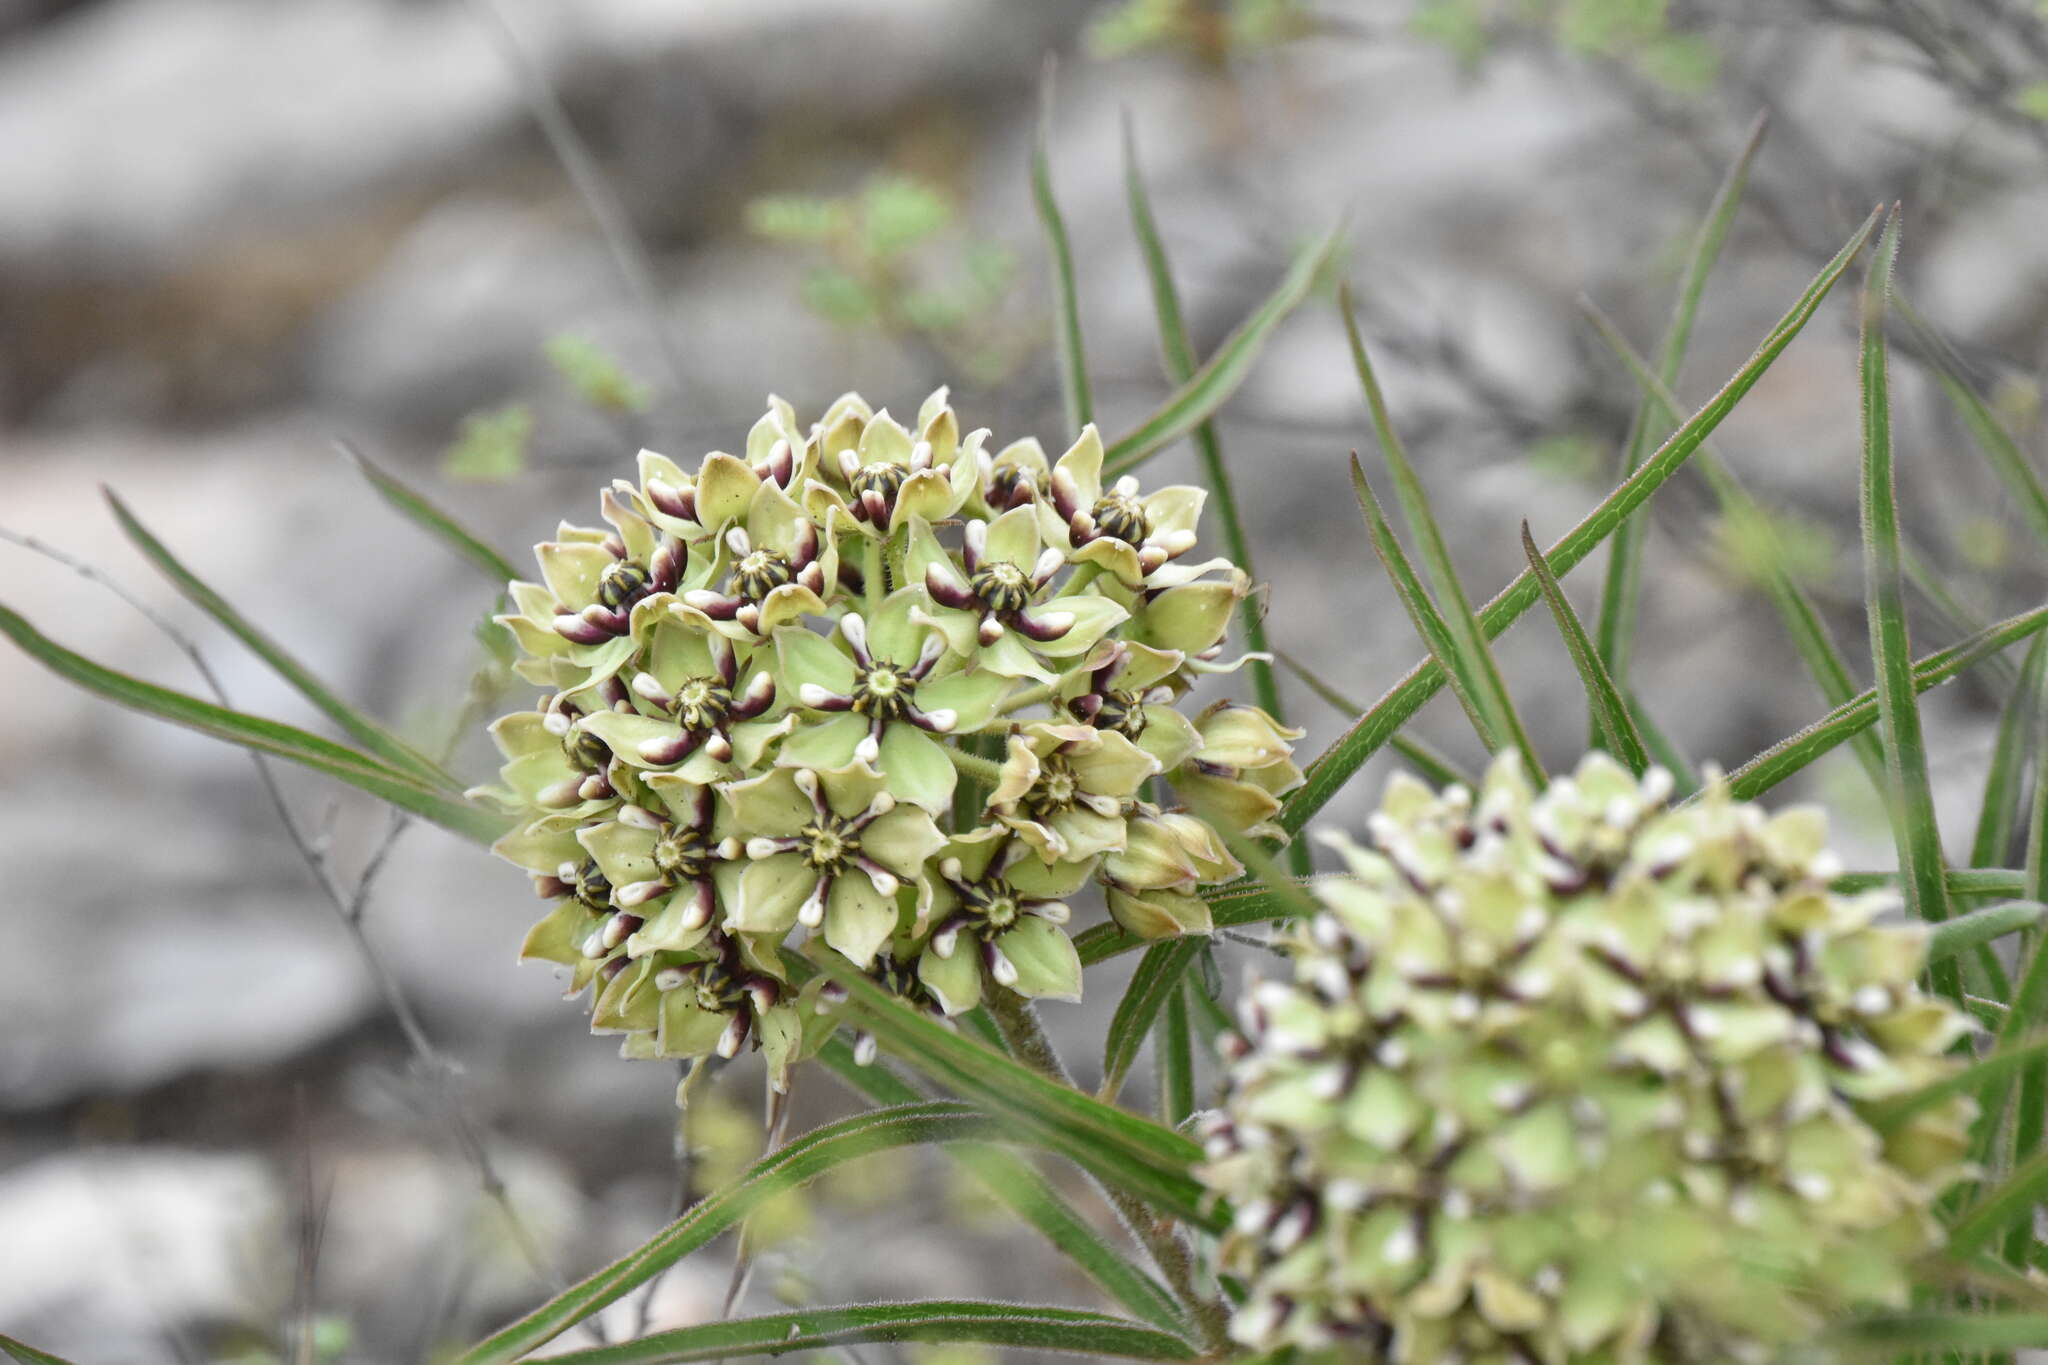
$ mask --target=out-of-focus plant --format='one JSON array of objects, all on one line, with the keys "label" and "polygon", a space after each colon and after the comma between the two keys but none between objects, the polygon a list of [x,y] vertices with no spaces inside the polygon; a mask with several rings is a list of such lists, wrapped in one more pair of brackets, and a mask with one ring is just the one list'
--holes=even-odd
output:
[{"label": "out-of-focus plant", "polygon": [[1565,51],[1620,61],[1663,86],[1677,91],[1696,92],[1711,85],[1719,68],[1719,53],[1708,36],[1674,20],[1668,0],[1419,0],[1410,21],[1415,32],[1445,46],[1468,66],[1480,63],[1504,41],[1540,37]]},{"label": "out-of-focus plant", "polygon": [[1000,321],[1015,278],[1015,254],[1001,243],[964,232],[952,199],[936,184],[913,176],[886,173],[873,176],[857,191],[840,196],[778,195],[759,198],[747,207],[748,229],[764,239],[805,249],[824,258],[810,268],[802,287],[803,302],[816,314],[849,331],[881,334],[930,353],[946,368],[982,384],[995,384],[1012,372],[1032,344],[1029,335]]},{"label": "out-of-focus plant", "polygon": [[1108,59],[1155,51],[1175,51],[1209,67],[1222,67],[1231,58],[1274,48],[1314,31],[1316,16],[1301,0],[1116,0],[1091,20],[1085,36],[1090,55]]}]

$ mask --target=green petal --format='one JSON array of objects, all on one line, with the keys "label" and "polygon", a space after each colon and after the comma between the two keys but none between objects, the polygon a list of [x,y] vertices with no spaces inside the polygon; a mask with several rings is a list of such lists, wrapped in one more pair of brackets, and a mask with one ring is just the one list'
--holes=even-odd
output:
[{"label": "green petal", "polygon": [[548,961],[572,966],[584,961],[580,945],[589,934],[593,916],[578,901],[566,900],[529,930],[520,950],[520,960]]},{"label": "green petal", "polygon": [[1033,568],[1043,546],[1034,509],[1027,505],[1008,510],[988,524],[985,547],[987,561],[1008,563],[1029,573]]},{"label": "green petal", "polygon": [[883,463],[908,464],[913,444],[911,436],[885,409],[869,420],[861,436],[857,452],[863,464]]},{"label": "green petal", "polygon": [[1083,429],[1075,443],[1061,456],[1054,467],[1054,474],[1072,479],[1080,503],[1084,507],[1092,506],[1102,495],[1101,473],[1104,456],[1104,450],[1097,428],[1090,422]]},{"label": "green petal", "polygon": [[1177,768],[1200,747],[1200,735],[1189,719],[1169,706],[1161,704],[1147,704],[1143,709],[1145,724],[1136,741],[1139,747],[1158,761],[1163,771]]},{"label": "green petal", "polygon": [[648,648],[647,668],[671,693],[691,678],[713,675],[714,671],[707,639],[703,631],[668,616],[653,628]]},{"label": "green petal", "polygon": [[1082,966],[1072,942],[1061,927],[1035,916],[1026,916],[996,940],[996,947],[1017,968],[1017,980],[1011,988],[1030,998],[1051,998],[1078,1001],[1082,993]]},{"label": "green petal", "polygon": [[1070,562],[1077,564],[1095,564],[1127,587],[1136,588],[1144,582],[1144,574],[1134,549],[1120,540],[1102,537],[1091,541],[1070,555]]},{"label": "green petal", "polygon": [[727,1025],[726,1016],[705,1010],[696,1002],[693,992],[686,988],[665,992],[660,1002],[656,1044],[662,1056],[674,1058],[687,1058],[710,1055]]},{"label": "green petal", "polygon": [[967,935],[962,935],[951,958],[942,958],[928,947],[921,955],[918,964],[919,979],[938,1002],[943,1012],[949,1016],[965,1013],[978,1005],[982,995],[982,970],[978,941]]},{"label": "green petal", "polygon": [[793,1006],[778,1005],[756,1016],[756,1030],[771,1088],[780,1094],[787,1091],[789,1072],[796,1059],[803,1040],[802,1022]]},{"label": "green petal", "polygon": [[746,515],[746,526],[749,539],[757,548],[768,548],[786,555],[794,547],[800,523],[808,519],[803,508],[774,483],[763,480],[751,495]]},{"label": "green petal", "polygon": [[1107,898],[1111,915],[1120,926],[1139,937],[1150,939],[1211,932],[1212,924],[1208,904],[1198,897],[1170,891],[1157,891],[1136,895],[1111,889]]},{"label": "green petal", "polygon": [[734,897],[728,903],[725,927],[739,932],[779,934],[788,932],[795,924],[799,908],[814,888],[816,877],[801,855],[791,851],[751,862],[740,876]]},{"label": "green petal", "polygon": [[1085,791],[1126,799],[1135,797],[1147,779],[1159,772],[1158,761],[1121,733],[1114,731],[1098,731],[1095,743],[1085,747],[1079,746],[1066,757]]},{"label": "green petal", "polygon": [[879,893],[863,873],[849,872],[834,879],[828,898],[824,929],[826,942],[856,965],[865,968],[872,962],[875,954],[896,932],[899,918],[896,896]]},{"label": "green petal", "polygon": [[1026,899],[1060,900],[1075,894],[1087,881],[1096,867],[1092,860],[1056,861],[1049,863],[1026,857],[1012,865],[1004,875],[1011,887]]},{"label": "green petal", "polygon": [[[869,723],[866,717],[852,713],[842,713],[818,723],[800,726],[783,744],[775,761],[785,767],[800,767],[822,770],[843,768],[853,763],[856,748],[869,732]],[[904,727],[891,725],[890,731]]]},{"label": "green petal", "polygon": [[786,626],[773,632],[779,664],[779,691],[786,704],[796,704],[797,689],[804,684],[815,684],[841,696],[851,693],[858,675],[853,660],[816,633],[794,626]]},{"label": "green petal", "polygon": [[[967,648],[955,650],[977,660],[978,671],[1010,678],[1028,678],[1036,682],[1053,683],[1059,677],[1035,656],[1016,631],[1007,631],[991,645],[981,646],[974,632],[978,630],[979,618],[967,612],[947,612],[948,615],[964,618],[970,640]],[[955,644],[954,632],[948,631],[949,644]]]},{"label": "green petal", "polygon": [[511,713],[501,717],[487,728],[500,753],[507,759],[514,759],[533,753],[561,749],[561,739],[546,729],[543,716],[537,711],[528,710]]},{"label": "green petal", "polygon": [[552,875],[566,862],[580,862],[583,854],[572,829],[547,829],[525,826],[506,834],[492,846],[492,851],[505,860],[528,871]]},{"label": "green petal", "polygon": [[725,784],[720,790],[737,828],[746,834],[779,837],[793,836],[812,820],[815,810],[810,798],[798,787],[793,773],[785,768],[776,768],[751,779]]},{"label": "green petal", "polygon": [[931,816],[914,804],[904,804],[877,818],[860,834],[861,851],[907,881],[916,878],[927,859],[946,846],[946,838],[938,829]]},{"label": "green petal", "polygon": [[579,721],[578,725],[601,738],[617,757],[632,767],[645,768],[652,766],[642,754],[640,746],[645,743],[675,739],[681,731],[674,721],[608,710],[590,713]]},{"label": "green petal", "polygon": [[746,515],[761,481],[746,464],[728,454],[715,452],[706,456],[700,470],[695,491],[696,512],[699,523],[714,532]]},{"label": "green petal", "polygon": [[1072,617],[1072,624],[1065,634],[1056,639],[1036,644],[1040,652],[1053,658],[1069,658],[1086,652],[1109,631],[1128,619],[1129,613],[1122,605],[1098,594],[1083,594],[1059,598],[1027,609],[1026,615],[1035,621],[1043,623],[1059,616]]},{"label": "green petal", "polygon": [[921,517],[911,517],[907,524],[903,579],[907,584],[924,584],[929,569],[936,565],[948,579],[964,589],[967,581],[960,568],[934,534],[928,521]]},{"label": "green petal", "polygon": [[637,958],[659,951],[683,952],[694,948],[707,937],[715,926],[715,918],[693,928],[687,927],[686,921],[693,908],[694,889],[687,884],[665,898],[645,924],[628,939],[627,949],[630,956]]},{"label": "green petal", "polygon": [[1046,822],[1058,841],[1054,857],[1064,860],[1081,860],[1122,848],[1125,842],[1127,821],[1120,817],[1103,816],[1080,806],[1050,815]]},{"label": "green petal", "polygon": [[954,712],[955,721],[950,733],[963,735],[982,730],[995,719],[998,705],[1014,687],[1013,679],[990,671],[977,670],[956,674],[918,686],[915,695],[917,704],[925,713],[946,709]]},{"label": "green petal", "polygon": [[900,488],[890,521],[892,530],[907,524],[910,518],[917,517],[927,520],[939,520],[947,518],[957,511],[961,500],[955,493],[955,480],[947,468],[931,468],[911,474]]},{"label": "green petal", "polygon": [[655,840],[653,832],[628,826],[616,821],[610,821],[578,831],[577,840],[599,866],[614,888],[655,878],[658,872],[651,855]]},{"label": "green petal", "polygon": [[1139,628],[1147,642],[1159,647],[1195,654],[1221,641],[1232,614],[1244,594],[1241,584],[1234,582],[1199,582],[1169,589],[1151,600],[1140,619]]},{"label": "green petal", "polygon": [[572,611],[595,602],[599,579],[616,560],[602,545],[550,542],[536,546],[535,552],[545,581],[557,604]]},{"label": "green petal", "polygon": [[918,657],[929,628],[914,619],[914,615],[929,615],[934,605],[923,585],[910,585],[891,593],[873,614],[866,618],[869,651],[875,659],[904,667],[911,665]]},{"label": "green petal", "polygon": [[[890,793],[903,802],[938,815],[949,810],[958,775],[940,743],[910,724],[898,722],[885,727],[880,742],[879,767]],[[806,736],[802,732],[783,748],[785,757],[793,745]],[[866,724],[860,717],[850,717],[860,723],[862,735]]]}]

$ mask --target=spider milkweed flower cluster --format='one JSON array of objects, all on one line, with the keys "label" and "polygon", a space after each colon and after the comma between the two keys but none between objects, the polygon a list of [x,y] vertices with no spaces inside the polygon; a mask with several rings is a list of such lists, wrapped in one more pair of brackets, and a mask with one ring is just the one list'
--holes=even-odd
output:
[{"label": "spider milkweed flower cluster", "polygon": [[1224,1106],[1206,1117],[1204,1180],[1234,1204],[1222,1259],[1249,1287],[1231,1330],[1246,1345],[1402,1361],[1689,1362],[1760,1360],[1815,1341],[1832,1310],[1907,1301],[1909,1263],[1938,1240],[1930,1203],[1962,1170],[1972,1108],[1960,1097],[1881,1124],[1871,1106],[1942,1076],[1966,1018],[1916,985],[1926,954],[1922,927],[1874,922],[1894,893],[1835,894],[1823,816],[1803,807],[1768,816],[1715,784],[1687,806],[1669,807],[1670,777],[1654,769],[1642,782],[1598,753],[1536,795],[1512,757],[1496,763],[1477,794],[1396,778],[1369,826],[1370,848],[1332,837],[1350,872],[1317,884],[1322,911],[1292,936],[1293,980],[1258,983],[1241,1004],[1241,1035],[1226,1035],[1229,1078]]},{"label": "spider milkweed flower cluster", "polygon": [[1239,870],[1215,827],[1163,802],[1167,783],[1240,831],[1267,834],[1281,794],[1299,781],[1286,728],[1257,708],[1221,703],[1191,719],[1174,706],[1201,674],[1236,667],[1220,658],[1226,628],[1251,585],[1228,560],[1194,558],[1202,490],[1103,480],[1104,447],[1092,425],[1054,462],[1030,439],[991,452],[985,431],[964,432],[941,389],[907,426],[847,394],[808,427],[775,398],[738,455],[713,451],[690,470],[652,451],[601,495],[602,528],[567,525],[537,549],[541,581],[512,583],[504,624],[521,646],[520,675],[547,690],[537,708],[500,718],[491,730],[505,758],[498,783],[477,791],[518,817],[496,851],[529,872],[551,911],[529,933],[523,954],[569,967],[572,996],[592,988],[592,1029],[622,1034],[627,1056],[699,1059],[761,1048],[775,1084],[833,1028],[820,988],[796,983],[786,949],[837,953],[905,997],[946,1016],[972,1009],[988,990],[1075,999],[1081,967],[1067,931],[1071,897],[1096,879],[1119,923],[1145,937],[1208,930],[1198,887]]}]

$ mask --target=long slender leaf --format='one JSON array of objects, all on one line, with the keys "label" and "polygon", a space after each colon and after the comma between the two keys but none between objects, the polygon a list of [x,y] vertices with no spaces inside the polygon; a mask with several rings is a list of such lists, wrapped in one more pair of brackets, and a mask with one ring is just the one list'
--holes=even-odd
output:
[{"label": "long slender leaf", "polygon": [[1213,1226],[1217,1214],[1205,1208],[1201,1188],[1185,1173],[1200,1154],[1194,1142],[1157,1124],[1072,1090],[1005,1056],[976,1045],[897,999],[860,973],[828,958],[819,969],[848,991],[861,1023],[900,1059],[964,1096],[1015,1119],[1047,1148],[1065,1156],[1104,1180],[1201,1226]]},{"label": "long slender leaf", "polygon": [[2003,1351],[2048,1346],[2048,1315],[2022,1315],[1958,1311],[1950,1312],[1928,1311],[1868,1318],[1834,1332],[1833,1341],[1850,1350],[1896,1359],[1900,1353],[1920,1350],[1941,1353],[1964,1351]]},{"label": "long slender leaf", "polygon": [[1640,778],[1651,762],[1629,710],[1580,621],[1549,568],[1525,520],[1521,524],[1521,539],[1526,555],[1586,689],[1604,747]]},{"label": "long slender leaf", "polygon": [[1988,1056],[1956,1070],[1910,1093],[1871,1104],[1865,1111],[1869,1122],[1881,1133],[1893,1131],[1913,1116],[1956,1095],[1979,1093],[2008,1079],[2015,1073],[2036,1061],[2048,1056],[2048,1037],[2040,1037],[2014,1045],[2002,1046]]},{"label": "long slender leaf", "polygon": [[[2015,869],[1966,869],[1950,868],[1945,875],[1951,897],[1988,896],[2020,897],[2024,889],[2024,873]],[[1833,879],[1830,887],[1838,893],[1851,894],[1884,886],[1897,886],[1900,875],[1894,871],[1845,873]]]},{"label": "long slender leaf", "polygon": [[[1867,604],[1878,703],[1885,744],[1887,798],[1909,912],[1930,923],[1949,918],[1943,855],[1930,783],[1905,612],[1897,500],[1891,434],[1884,316],[1900,241],[1899,213],[1893,210],[1867,275],[1862,308],[1861,376],[1864,447],[1861,501]],[[1953,999],[1961,999],[1960,975],[1952,963],[1933,968],[1935,986]]]},{"label": "long slender leaf", "polygon": [[1189,989],[1199,989],[1184,978],[1167,997],[1166,1006],[1157,1026],[1154,1043],[1157,1072],[1158,1105],[1163,1123],[1177,1130],[1191,1118],[1196,1108],[1196,1079],[1192,1032],[1187,997]]},{"label": "long slender leaf", "polygon": [[472,564],[501,588],[508,582],[521,576],[509,560],[401,480],[379,466],[347,442],[336,442],[338,449],[348,458],[377,493],[396,510]]},{"label": "long slender leaf", "polygon": [[[1553,573],[1562,578],[1613,532],[1614,526],[1660,487],[1741,400],[1810,319],[1875,229],[1880,215],[1873,213],[1762,342],[1757,352],[1712,400],[1673,434],[1656,453],[1545,554]],[[1290,833],[1299,831],[1444,683],[1444,674],[1431,660],[1412,669],[1306,770],[1304,783],[1286,800],[1279,821]],[[1488,636],[1497,636],[1524,613],[1541,594],[1532,574],[1524,572],[1482,609],[1479,617]]]},{"label": "long slender leaf", "polygon": [[[1724,517],[1741,529],[1750,542],[1764,546],[1762,586],[1783,621],[1799,656],[1830,706],[1840,706],[1854,696],[1856,688],[1847,664],[1810,598],[1786,564],[1778,548],[1778,534],[1760,503],[1749,493],[1711,442],[1703,442],[1693,461],[1714,494]],[[1619,329],[1591,301],[1581,298],[1581,311],[1635,380],[1640,390],[1675,422],[1683,416],[1677,398],[1620,333]],[[1885,783],[1883,749],[1875,733],[1864,731],[1850,741],[1875,790],[1882,796]]]},{"label": "long slender leaf", "polygon": [[1093,419],[1093,405],[1081,325],[1074,259],[1070,239],[1053,191],[1049,149],[1054,102],[1054,72],[1049,60],[1042,80],[1040,114],[1033,145],[1030,172],[1032,197],[1046,240],[1054,290],[1055,327],[1067,433],[1077,432]]},{"label": "long slender leaf", "polygon": [[[1792,776],[1846,740],[1879,721],[1879,709],[1874,690],[1866,690],[1817,721],[1758,754],[1728,775],[1730,790],[1739,799],[1750,800]],[[2048,627],[2048,607],[2042,607],[2001,621],[1978,636],[1924,657],[1913,665],[1912,686],[1922,693],[1961,674],[1979,660]]]},{"label": "long slender leaf", "polygon": [[[1167,1289],[1120,1253],[1022,1156],[998,1147],[963,1142],[951,1145],[948,1151],[996,1197],[1084,1271],[1102,1290],[1144,1320],[1176,1333],[1186,1330],[1182,1308]],[[879,1061],[858,1065],[843,1038],[835,1036],[824,1048],[819,1059],[857,1093],[882,1106],[919,1103],[924,1097]]]},{"label": "long slender leaf", "polygon": [[[2008,1013],[1998,1037],[2002,1049],[2035,1032],[2048,1016],[2048,934],[2035,933],[2024,952],[2025,961],[2015,988],[2006,1001]],[[2029,822],[2022,892],[2028,900],[2041,900],[2048,887],[2048,784],[2039,775],[2048,768],[2042,761],[2037,737],[2048,733],[2048,691],[2037,691],[2032,702],[2037,710],[2033,730],[2037,739],[2036,776]],[[2048,1061],[2037,1060],[2019,1070],[2019,1100],[2013,1115],[2012,1152],[2023,1164],[2048,1153],[2043,1144],[2044,1109],[2048,1109]],[[2002,1077],[1986,1087],[1973,1141],[1973,1159],[1989,1169],[2003,1122],[2012,1079]],[[2023,1261],[2028,1242],[2016,1233],[2007,1250],[2007,1260]]]},{"label": "long slender leaf", "polygon": [[1209,419],[1241,384],[1269,336],[1288,315],[1307,298],[1342,239],[1342,224],[1297,255],[1273,292],[1161,406],[1135,429],[1106,447],[1103,469],[1104,478],[1125,473]]},{"label": "long slender leaf", "polygon": [[1106,1035],[1102,1083],[1098,1097],[1113,1102],[1161,1010],[1178,991],[1184,974],[1204,946],[1204,940],[1193,936],[1161,941],[1147,951],[1117,1007]]},{"label": "long slender leaf", "polygon": [[1987,906],[1956,916],[1932,927],[1927,944],[1927,956],[1930,963],[1946,960],[2011,933],[2036,926],[2048,911],[2048,906],[2036,900],[2014,900]]},{"label": "long slender leaf", "polygon": [[2048,491],[2034,470],[2029,457],[1963,375],[1962,366],[1953,349],[1906,299],[1894,296],[1894,307],[1912,330],[1924,356],[1931,362],[1937,382],[1956,408],[1974,440],[2008,490],[2017,509],[2043,547],[2048,547]]},{"label": "long slender leaf", "polygon": [[[1666,386],[1677,384],[1706,282],[1734,219],[1768,123],[1759,116],[1717,190],[1694,237],[1658,358],[1657,375]],[[1629,516],[1614,531],[1596,626],[1599,655],[1611,678],[1626,680],[1639,606],[1645,517]],[[1649,454],[1654,437],[1679,416],[1665,417],[1647,396],[1636,409],[1625,451],[1624,474],[1634,474]]]},{"label": "long slender leaf", "polygon": [[1061,1308],[978,1301],[918,1301],[803,1310],[707,1324],[651,1334],[632,1341],[560,1354],[549,1358],[565,1365],[672,1365],[756,1354],[770,1356],[874,1342],[974,1343],[1018,1350],[1150,1360],[1193,1359],[1196,1350],[1179,1337],[1108,1315]]},{"label": "long slender leaf", "polygon": [[11,1356],[18,1365],[71,1365],[67,1360],[28,1345],[10,1336],[0,1333],[0,1350]]},{"label": "long slender leaf", "polygon": [[289,725],[239,712],[108,669],[50,640],[17,613],[0,606],[0,630],[36,660],[70,682],[127,708],[266,754],[290,760],[352,785],[394,806],[478,842],[488,843],[504,831],[504,819],[460,799],[425,787],[411,774],[400,772],[367,755]]},{"label": "long slender leaf", "polygon": [[934,1101],[869,1112],[813,1130],[758,1161],[741,1177],[703,1199],[640,1248],[569,1288],[472,1348],[460,1358],[460,1365],[504,1365],[605,1307],[745,1218],[759,1204],[850,1160],[884,1150],[929,1142],[984,1141],[1009,1137],[1004,1129],[967,1105]]},{"label": "long slender leaf", "polygon": [[[1389,745],[1412,766],[1420,776],[1440,788],[1460,783],[1476,790],[1477,780],[1455,761],[1423,740],[1407,734],[1395,734]],[[1344,715],[1356,716],[1365,708],[1353,702],[1286,652],[1281,650],[1275,655],[1282,664],[1320,698]]]},{"label": "long slender leaf", "polygon": [[[1963,1258],[1986,1245],[2018,1223],[2029,1230],[2043,1198],[2048,1195],[2048,1148],[2037,1150],[2018,1165],[2006,1179],[1982,1195],[1948,1230],[1947,1247],[1951,1254]],[[2036,1058],[2028,1067],[2041,1064]]]},{"label": "long slender leaf", "polygon": [[454,792],[461,791],[462,784],[430,759],[329,689],[307,668],[181,563],[109,487],[101,489],[123,532],[179,592],[237,638],[305,698],[368,751],[426,785]]}]

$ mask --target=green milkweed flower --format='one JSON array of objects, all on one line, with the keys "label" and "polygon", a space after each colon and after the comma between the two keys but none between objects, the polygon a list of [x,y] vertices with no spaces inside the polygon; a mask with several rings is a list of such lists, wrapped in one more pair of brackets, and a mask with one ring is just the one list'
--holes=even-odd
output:
[{"label": "green milkweed flower", "polygon": [[835,953],[916,1006],[951,1018],[1001,990],[1029,998],[1077,999],[1082,968],[1067,929],[1092,881],[1120,920],[1150,935],[1208,930],[1200,888],[1239,871],[1198,809],[1164,808],[1165,784],[1185,780],[1184,799],[1234,823],[1286,786],[1290,732],[1258,713],[1206,712],[1200,727],[1175,707],[1200,672],[1224,671],[1222,636],[1250,584],[1228,561],[1192,559],[1200,490],[1100,484],[1101,440],[1090,426],[1055,464],[1029,439],[989,452],[987,431],[964,431],[941,389],[906,427],[849,393],[808,426],[775,397],[737,454],[711,451],[691,468],[651,450],[600,495],[601,528],[565,525],[538,550],[539,580],[513,584],[502,623],[520,646],[519,673],[547,691],[538,706],[492,726],[503,760],[499,780],[474,792],[518,817],[496,851],[526,871],[549,910],[527,935],[522,954],[566,968],[571,995],[589,992],[592,1029],[620,1036],[627,1057],[715,1059],[758,1048],[776,1085],[832,1031],[837,996],[803,959]]},{"label": "green milkweed flower", "polygon": [[1780,1346],[1810,1344],[1833,1311],[1907,1302],[1907,1265],[1937,1240],[1929,1203],[1961,1172],[1971,1106],[1958,1098],[1884,1130],[1867,1121],[1867,1106],[1941,1077],[1966,1018],[1918,989],[1925,931],[1876,921],[1894,894],[1837,895],[1823,817],[1807,808],[1770,815],[1714,784],[1694,802],[1672,809],[1668,774],[1639,781],[1598,753],[1535,796],[1512,756],[1495,763],[1477,796],[1457,787],[1441,796],[1398,776],[1369,824],[1370,848],[1333,838],[1351,873],[1316,885],[1325,910],[1292,936],[1293,981],[1259,983],[1246,995],[1223,1108],[1204,1119],[1205,1181],[1235,1206],[1222,1259],[1249,1287],[1231,1331],[1245,1345],[1407,1361],[1697,1362],[1766,1359]]}]

